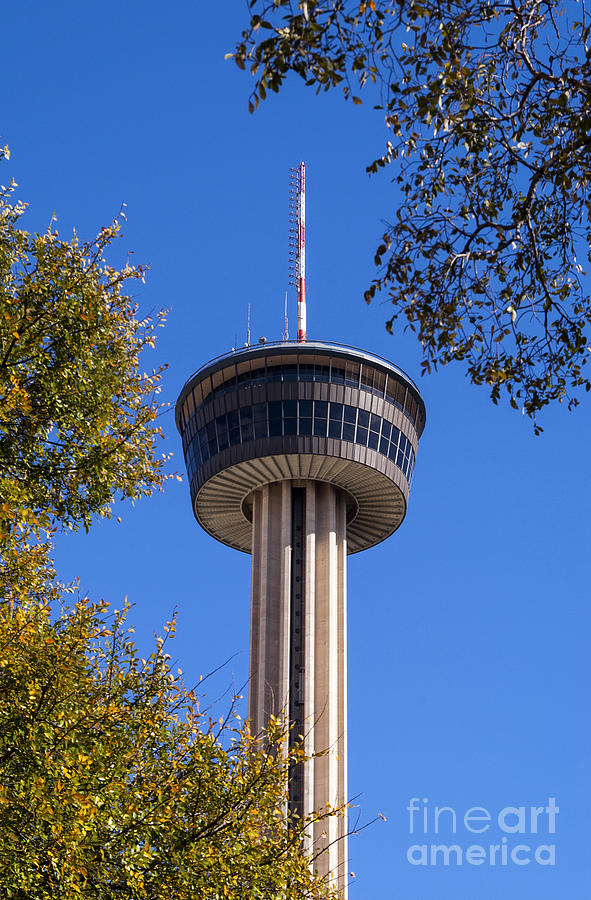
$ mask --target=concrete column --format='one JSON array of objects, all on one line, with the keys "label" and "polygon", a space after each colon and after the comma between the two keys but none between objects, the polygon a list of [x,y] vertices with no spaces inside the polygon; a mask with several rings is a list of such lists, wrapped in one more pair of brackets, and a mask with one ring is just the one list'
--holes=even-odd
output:
[{"label": "concrete column", "polygon": [[278,715],[287,708],[289,693],[289,625],[291,538],[291,495],[288,482],[266,485],[255,492],[253,500],[253,543],[251,589],[251,625],[249,691],[249,716],[254,734],[265,728],[271,715]]},{"label": "concrete column", "polygon": [[[343,804],[347,801],[346,692],[346,503],[342,492],[328,483],[308,481],[285,481],[263,486],[253,495],[253,538],[249,714],[254,733],[264,728],[270,715],[290,710],[302,695],[289,690],[290,653],[303,642],[304,690],[304,745],[307,753],[327,752],[306,764],[303,777],[293,786],[299,797],[290,797],[290,806],[300,808],[304,815]],[[341,890],[344,899],[347,893],[347,817],[341,819],[333,818],[313,824],[305,846],[315,868]],[[292,557],[293,544],[292,489],[305,490],[303,518],[305,525],[305,542],[302,579],[296,583],[293,567],[302,556]],[[291,598],[292,589],[299,590],[301,584],[304,598]],[[296,619],[290,622],[290,609],[295,610]]]},{"label": "concrete column", "polygon": [[[315,628],[314,709],[310,711],[314,721],[314,752],[329,751],[314,761],[314,788],[313,809],[341,805],[347,801],[346,766],[346,678],[343,633],[346,622],[346,506],[344,498],[333,486],[325,483],[318,483],[309,487],[315,494]],[[314,825],[313,848],[318,871],[329,875],[346,897],[347,869],[346,819],[332,818]]]}]

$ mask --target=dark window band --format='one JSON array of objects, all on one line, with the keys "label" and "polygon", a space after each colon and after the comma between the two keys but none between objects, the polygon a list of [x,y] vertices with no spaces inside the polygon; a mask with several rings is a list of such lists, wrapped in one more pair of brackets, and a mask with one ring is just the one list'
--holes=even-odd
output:
[{"label": "dark window band", "polygon": [[410,484],[415,461],[415,456],[410,442],[398,428],[385,419],[352,406],[324,401],[296,400],[284,400],[257,404],[219,416],[195,434],[187,448],[186,457],[189,481],[203,463],[228,447],[251,441],[257,438],[290,435],[313,435],[347,441],[370,447],[388,458],[401,469]]}]

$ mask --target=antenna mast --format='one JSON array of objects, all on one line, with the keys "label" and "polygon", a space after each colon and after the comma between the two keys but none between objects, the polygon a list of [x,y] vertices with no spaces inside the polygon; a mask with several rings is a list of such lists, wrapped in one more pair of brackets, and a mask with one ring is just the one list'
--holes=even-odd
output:
[{"label": "antenna mast", "polygon": [[290,209],[289,266],[289,283],[298,289],[297,342],[305,342],[307,337],[306,307],[305,264],[305,165],[303,161],[297,169],[290,169],[289,205]]}]

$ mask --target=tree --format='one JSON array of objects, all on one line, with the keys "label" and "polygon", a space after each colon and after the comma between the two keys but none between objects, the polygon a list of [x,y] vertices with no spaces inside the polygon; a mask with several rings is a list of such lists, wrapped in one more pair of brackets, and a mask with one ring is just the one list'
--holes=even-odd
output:
[{"label": "tree", "polygon": [[[108,617],[106,606],[83,599],[52,618],[49,606],[38,602],[0,605],[0,892],[6,900],[51,900],[74,897],[163,900],[240,898],[274,900],[335,897],[310,868],[300,849],[305,823],[284,820],[290,757],[282,755],[285,733],[279,722],[272,722],[263,746],[244,727],[236,730],[233,712],[216,724],[199,710],[197,699],[171,671],[165,640],[159,639],[151,657],[140,660],[122,612]],[[172,635],[174,622],[165,627]]]},{"label": "tree", "polygon": [[0,543],[17,539],[19,533],[40,535],[54,527],[87,528],[93,515],[109,515],[113,497],[133,498],[149,493],[164,482],[164,458],[156,455],[155,441],[162,432],[156,423],[161,369],[145,376],[138,367],[142,349],[153,346],[156,324],[149,318],[139,321],[135,304],[125,292],[127,284],[144,275],[142,268],[127,264],[120,272],[106,263],[103,256],[121,229],[121,215],[90,242],[60,239],[53,223],[45,234],[30,234],[18,226],[26,204],[11,201],[16,184],[0,189]]},{"label": "tree", "polygon": [[[102,230],[94,240],[81,243],[75,234],[70,241],[60,239],[53,221],[45,234],[31,234],[19,226],[27,204],[13,200],[15,181],[0,189],[0,597],[15,601],[35,595],[44,604],[54,592],[49,537],[56,528],[88,528],[94,515],[109,516],[113,497],[133,498],[150,493],[165,481],[164,457],[156,454],[156,441],[162,433],[155,420],[160,407],[157,396],[162,369],[143,375],[138,364],[143,349],[153,346],[156,324],[149,318],[138,321],[135,304],[125,292],[125,287],[145,274],[141,267],[126,265],[121,272],[106,263],[104,255],[120,231],[123,215]],[[9,158],[8,147],[0,148],[0,160]]]},{"label": "tree", "polygon": [[384,116],[389,136],[384,149],[366,168],[370,174],[394,165],[400,200],[374,256],[379,271],[365,294],[368,302],[380,291],[387,291],[395,308],[388,329],[403,317],[422,344],[424,372],[456,360],[464,363],[472,383],[488,385],[495,404],[505,388],[511,404],[533,418],[549,402],[567,400],[570,409],[591,385],[585,372],[589,351],[587,333],[591,308],[584,268],[590,261],[591,227],[591,61],[589,13],[582,2],[562,3],[557,0],[343,0],[250,0],[251,19],[233,56],[240,68],[249,67],[256,79],[250,102],[251,112],[270,91],[278,92],[289,72],[294,72],[319,91],[339,87],[357,105],[362,87]]}]

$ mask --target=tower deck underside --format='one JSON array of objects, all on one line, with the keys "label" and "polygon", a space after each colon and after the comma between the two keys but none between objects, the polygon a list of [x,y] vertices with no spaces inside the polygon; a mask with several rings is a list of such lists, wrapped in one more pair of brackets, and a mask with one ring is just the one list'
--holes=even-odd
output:
[{"label": "tower deck underside", "polygon": [[[304,765],[294,766],[290,780],[290,812],[301,817],[330,808],[344,807],[347,801],[346,692],[346,544],[347,496],[329,483],[295,480],[265,485],[252,494],[253,527],[249,716],[256,733],[266,727],[270,716],[285,715],[292,724],[290,743],[302,742],[306,756],[313,757]],[[347,884],[347,818],[344,814],[316,822],[309,828],[306,849],[318,871],[346,896]]]},{"label": "tower deck underside", "polygon": [[[390,478],[377,467],[341,457],[301,452],[287,452],[258,457],[253,447],[253,458],[223,468],[206,482],[195,497],[195,515],[202,526],[217,538],[236,549],[251,552],[253,547],[251,496],[256,488],[275,481],[301,479],[327,482],[347,493],[349,513],[348,553],[358,552],[382,541],[398,528],[405,515],[406,501],[403,478],[391,465]],[[376,452],[365,450],[365,457],[376,457]],[[284,440],[281,447],[287,451]],[[384,460],[384,469],[390,461]],[[305,445],[306,439],[298,442]]]}]

